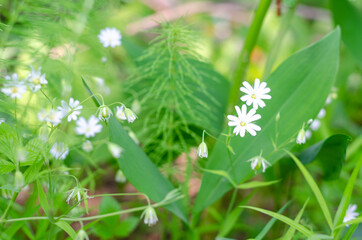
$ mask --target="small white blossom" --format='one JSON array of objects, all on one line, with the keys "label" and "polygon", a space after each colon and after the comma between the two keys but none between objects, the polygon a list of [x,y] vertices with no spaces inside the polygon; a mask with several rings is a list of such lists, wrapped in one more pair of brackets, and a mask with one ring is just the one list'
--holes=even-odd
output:
[{"label": "small white blossom", "polygon": [[82,229],[78,231],[78,233],[75,240],[89,240],[89,238],[86,232]]},{"label": "small white blossom", "polygon": [[141,218],[144,217],[144,223],[148,225],[149,226],[151,226],[157,223],[158,219],[155,211],[153,207],[149,205],[144,211],[141,216]]},{"label": "small white blossom", "polygon": [[124,105],[120,106],[121,107],[117,106],[116,109],[116,117],[121,120],[126,120],[127,118],[125,114],[124,107]]},{"label": "small white blossom", "polygon": [[78,207],[80,204],[83,196],[83,200],[84,199],[90,198],[87,195],[87,189],[78,187],[74,187],[71,191],[67,191],[70,192],[70,193],[66,201],[69,205],[70,204],[70,200],[73,199],[77,202],[78,202]]},{"label": "small white blossom", "polygon": [[69,122],[73,120],[77,120],[78,116],[81,112],[79,111],[84,107],[82,106],[81,106],[79,101],[72,98],[70,98],[69,103],[68,105],[63,99],[61,102],[62,107],[58,107],[58,110],[62,113],[62,117],[65,117],[67,114],[68,116],[67,118],[68,122]]},{"label": "small white blossom", "polygon": [[15,73],[10,76],[6,76],[5,78],[7,81],[4,85],[4,86],[1,90],[3,93],[13,98],[21,99],[23,94],[25,93],[27,88],[23,81],[19,81],[18,75]]},{"label": "small white blossom", "polygon": [[320,120],[316,119],[314,120],[313,121],[310,126],[310,129],[314,131],[318,130],[320,128],[321,124]]},{"label": "small white blossom", "polygon": [[127,179],[126,178],[124,174],[121,170],[118,170],[115,177],[115,181],[119,183],[125,183]]},{"label": "small white blossom", "polygon": [[0,118],[0,125],[3,123],[5,123],[5,119],[4,118]]},{"label": "small white blossom", "polygon": [[38,68],[38,70],[35,70],[31,65],[31,72],[27,78],[26,80],[32,92],[36,92],[44,85],[48,84],[48,82],[45,78],[45,74],[42,74],[41,71],[41,67]]},{"label": "small white blossom", "polygon": [[47,109],[42,109],[42,110],[38,112],[37,117],[40,122],[42,122],[46,121],[46,119],[48,115],[47,111],[45,110]]},{"label": "small white blossom", "polygon": [[204,141],[199,145],[198,149],[198,153],[197,151],[199,157],[202,158],[207,158],[208,156],[208,149],[206,144]]},{"label": "small white blossom", "polygon": [[50,152],[54,157],[54,158],[58,160],[65,159],[69,152],[69,148],[65,146],[66,145],[62,142],[55,142],[50,151]]},{"label": "small white blossom", "polygon": [[262,166],[262,171],[265,172],[266,168],[271,165],[266,159],[260,156],[257,156],[247,161],[251,162],[251,167],[255,172],[261,168]]},{"label": "small white blossom", "polygon": [[326,111],[323,107],[318,114],[317,117],[317,118],[321,119],[325,117],[326,113]]},{"label": "small white blossom", "polygon": [[118,158],[120,157],[123,150],[123,148],[119,146],[120,145],[114,143],[108,142],[108,148],[110,152],[114,158]]},{"label": "small white blossom", "polygon": [[99,35],[98,36],[99,40],[105,48],[106,47],[111,47],[113,48],[117,46],[121,45],[121,41],[122,35],[121,37],[120,31],[115,28],[106,28],[101,30]]},{"label": "small white blossom", "polygon": [[254,82],[254,87],[251,86],[248,82],[244,81],[243,83],[244,87],[241,87],[240,90],[241,91],[247,94],[243,96],[240,99],[245,102],[249,107],[252,103],[253,104],[253,108],[257,109],[259,107],[263,108],[265,105],[264,101],[261,99],[271,99],[271,95],[266,94],[270,92],[270,88],[265,87],[267,86],[266,82],[265,82],[260,83],[260,81],[257,77]]},{"label": "small white blossom", "polygon": [[133,123],[134,121],[137,117],[134,112],[130,109],[129,108],[125,108],[124,112],[126,116],[127,120],[129,123]]},{"label": "small white blossom", "polygon": [[50,110],[48,114],[47,113],[46,121],[49,122],[55,126],[59,124],[61,122],[62,118],[63,117],[61,112],[56,110]]},{"label": "small white blossom", "polygon": [[101,62],[105,63],[107,60],[107,58],[103,56],[101,59]]},{"label": "small white blossom", "polygon": [[39,130],[39,132],[38,136],[41,141],[46,142],[48,141],[49,135],[49,130],[47,125],[43,125]]},{"label": "small white blossom", "polygon": [[110,108],[105,105],[102,105],[98,108],[97,113],[98,111],[98,116],[99,120],[107,122],[113,113],[112,112]]},{"label": "small white blossom", "polygon": [[306,136],[304,128],[304,124],[303,127],[299,130],[296,141],[297,144],[304,144],[306,141]]},{"label": "small white blossom", "polygon": [[306,139],[310,139],[312,137],[312,133],[311,130],[307,129],[309,130],[305,131],[305,135]]},{"label": "small white blossom", "polygon": [[[355,204],[351,204],[349,205],[343,220],[343,223],[345,223],[354,219],[358,217],[359,215],[360,214],[356,212],[357,208],[357,205]],[[348,227],[349,227],[349,225],[345,225]]]},{"label": "small white blossom", "polygon": [[229,120],[228,125],[232,127],[233,126],[235,127],[233,131],[233,133],[237,135],[240,134],[241,138],[245,136],[245,132],[248,131],[252,136],[256,136],[256,131],[260,131],[262,129],[257,125],[253,123],[253,122],[261,118],[262,117],[258,114],[254,114],[257,112],[254,108],[247,112],[247,108],[245,104],[244,104],[241,110],[239,106],[235,106],[236,111],[238,116],[228,115],[227,117]]},{"label": "small white blossom", "polygon": [[82,144],[82,149],[86,152],[91,152],[93,150],[93,146],[91,141],[87,140]]},{"label": "small white blossom", "polygon": [[83,117],[78,118],[80,119],[76,122],[77,126],[76,130],[75,128],[76,133],[80,135],[84,135],[88,138],[90,137],[94,137],[96,133],[99,133],[102,129],[102,125],[98,124],[99,120],[94,116],[92,115],[87,122]]}]

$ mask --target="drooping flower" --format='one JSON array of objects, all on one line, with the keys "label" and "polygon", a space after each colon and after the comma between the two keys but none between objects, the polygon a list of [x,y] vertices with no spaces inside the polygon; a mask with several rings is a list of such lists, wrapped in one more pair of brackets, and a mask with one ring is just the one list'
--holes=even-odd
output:
[{"label": "drooping flower", "polygon": [[199,157],[202,158],[207,158],[208,156],[208,149],[206,144],[203,140],[202,142],[199,146],[198,148],[198,152],[197,152]]},{"label": "drooping flower", "polygon": [[87,194],[88,190],[84,188],[81,188],[77,186],[78,187],[75,187],[71,190],[67,192],[71,192],[70,193],[66,201],[69,205],[70,204],[70,200],[73,199],[78,203],[78,207],[80,205],[82,198],[85,199],[89,198]]},{"label": "drooping flower", "polygon": [[256,136],[256,131],[260,131],[262,129],[257,125],[253,123],[253,122],[261,118],[262,117],[258,114],[254,114],[257,112],[254,108],[247,112],[247,108],[245,104],[244,104],[241,110],[239,106],[235,106],[236,111],[238,116],[228,115],[227,117],[229,120],[228,125],[232,127],[233,126],[235,127],[233,131],[233,133],[237,135],[240,134],[241,137],[244,137],[246,131],[250,133],[252,136]]},{"label": "drooping flower", "polygon": [[124,107],[124,105],[120,106],[121,107],[117,106],[116,109],[116,117],[121,120],[126,120],[127,118],[125,114]]},{"label": "drooping flower", "polygon": [[58,107],[58,110],[62,113],[62,117],[65,117],[67,114],[68,116],[67,118],[68,122],[69,122],[73,120],[77,120],[78,116],[79,114],[80,116],[80,110],[84,107],[82,106],[81,106],[79,101],[72,98],[70,98],[69,103],[68,105],[64,100],[61,101],[61,105],[63,106]]},{"label": "drooping flower", "polygon": [[314,131],[318,130],[321,125],[321,124],[320,120],[316,119],[314,120],[313,121],[310,126],[310,129]]},{"label": "drooping flower", "polygon": [[23,94],[25,93],[27,88],[23,81],[19,81],[19,78],[17,74],[15,73],[10,76],[5,76],[5,78],[7,81],[4,85],[4,86],[1,90],[4,94],[9,96],[12,98],[14,98],[21,99]]},{"label": "drooping flower", "polygon": [[89,238],[86,232],[82,229],[81,229],[76,236],[76,240],[89,240]]},{"label": "drooping flower", "polygon": [[96,133],[99,133],[102,129],[102,125],[98,124],[99,120],[94,116],[92,115],[87,122],[85,119],[86,118],[81,117],[76,121],[77,126],[75,130],[77,134],[82,135],[86,135],[84,136],[88,138],[90,137],[94,137]]},{"label": "drooping flower", "polygon": [[31,72],[27,78],[26,80],[32,92],[36,92],[44,85],[48,84],[48,82],[45,78],[45,74],[42,74],[41,71],[41,67],[38,68],[38,70],[35,70],[31,65]]},{"label": "drooping flower", "polygon": [[101,105],[98,109],[97,111],[99,120],[107,122],[113,113],[112,112],[110,108],[105,105]]},{"label": "drooping flower", "polygon": [[260,81],[257,77],[254,82],[254,86],[252,87],[248,82],[244,81],[243,83],[244,87],[241,87],[240,90],[241,91],[247,94],[243,96],[240,99],[245,102],[249,107],[252,103],[253,104],[253,108],[257,109],[259,107],[263,108],[265,105],[264,101],[261,99],[271,99],[271,95],[266,94],[270,92],[270,88],[265,87],[267,86],[266,82],[264,82],[260,83]]},{"label": "drooping flower", "polygon": [[86,152],[91,152],[93,150],[93,146],[91,141],[87,140],[82,144],[82,149]]},{"label": "drooping flower", "polygon": [[107,147],[108,145],[108,149],[114,158],[118,158],[120,157],[123,150],[124,149],[117,144],[110,142],[108,142]]},{"label": "drooping flower", "polygon": [[124,171],[118,170],[115,177],[115,181],[119,183],[125,183],[127,179],[126,178],[123,172]]},{"label": "drooping flower", "polygon": [[141,218],[144,217],[144,223],[148,225],[149,226],[151,226],[157,223],[158,219],[155,211],[153,207],[149,205],[144,211],[141,216]]},{"label": "drooping flower", "polygon": [[46,121],[49,122],[55,126],[59,124],[61,122],[62,118],[62,113],[60,111],[54,110],[50,110],[46,117]]},{"label": "drooping flower", "polygon": [[115,28],[106,28],[101,30],[99,35],[98,36],[99,40],[105,48],[106,47],[111,47],[113,48],[117,46],[121,45],[121,41],[122,35],[121,37],[120,31]]},{"label": "drooping flower", "polygon": [[262,166],[262,171],[265,172],[266,168],[271,165],[266,159],[259,155],[259,156],[254,157],[247,161],[251,162],[251,167],[255,172],[261,168]]},{"label": "drooping flower", "polygon": [[69,152],[69,148],[65,146],[66,145],[62,142],[55,142],[50,151],[50,152],[54,157],[54,158],[58,160],[65,159]]},{"label": "drooping flower", "polygon": [[326,111],[323,107],[318,114],[317,117],[317,118],[321,119],[325,117],[326,113]]},{"label": "drooping flower", "polygon": [[296,143],[299,144],[304,144],[306,141],[306,133],[305,135],[304,125],[299,131],[297,136]]},{"label": "drooping flower", "polygon": [[[357,208],[357,205],[355,204],[351,204],[349,205],[343,220],[343,223],[345,223],[354,219],[358,217],[359,215],[360,214],[356,212]],[[349,227],[349,225],[347,225],[345,226]]]}]

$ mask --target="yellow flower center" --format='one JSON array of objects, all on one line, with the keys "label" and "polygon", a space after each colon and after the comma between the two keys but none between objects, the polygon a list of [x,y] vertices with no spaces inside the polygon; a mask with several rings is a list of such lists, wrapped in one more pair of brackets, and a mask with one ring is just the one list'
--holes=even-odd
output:
[{"label": "yellow flower center", "polygon": [[256,99],[256,95],[254,94],[253,93],[251,97],[254,99]]},{"label": "yellow flower center", "polygon": [[14,87],[12,89],[12,93],[15,94],[18,92],[18,88]]},{"label": "yellow flower center", "polygon": [[246,124],[245,122],[241,121],[240,124],[240,126],[244,127]]},{"label": "yellow flower center", "polygon": [[33,82],[35,85],[39,85],[40,83],[40,79],[39,78],[35,78],[34,77]]}]

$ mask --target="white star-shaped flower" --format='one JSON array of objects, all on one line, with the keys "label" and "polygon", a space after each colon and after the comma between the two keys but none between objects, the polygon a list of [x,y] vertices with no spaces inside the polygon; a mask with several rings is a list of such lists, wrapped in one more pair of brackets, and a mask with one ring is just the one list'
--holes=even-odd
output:
[{"label": "white star-shaped flower", "polygon": [[44,85],[48,84],[48,82],[45,78],[45,74],[42,74],[41,71],[41,67],[38,68],[38,70],[35,70],[31,65],[31,72],[29,75],[26,80],[32,92],[36,92]]},{"label": "white star-shaped flower", "polygon": [[62,113],[60,111],[54,110],[50,110],[46,117],[46,121],[49,122],[55,126],[58,125],[61,121],[62,117]]},{"label": "white star-shaped flower", "polygon": [[10,76],[5,76],[5,78],[7,81],[4,85],[4,86],[1,90],[3,93],[13,98],[21,99],[23,94],[25,93],[27,88],[23,81],[19,81],[18,75],[15,73]]},{"label": "white star-shaped flower", "polygon": [[68,105],[63,99],[61,102],[62,107],[58,107],[58,110],[62,113],[62,117],[65,117],[67,114],[68,116],[67,118],[68,122],[69,122],[73,120],[77,120],[78,116],[81,112],[79,111],[84,107],[82,106],[81,106],[79,101],[72,98],[70,98],[69,103]]},{"label": "white star-shaped flower", "polygon": [[37,117],[40,122],[46,121],[46,119],[48,115],[47,111],[45,111],[47,110],[43,108],[42,110],[38,112]]},{"label": "white star-shaped flower", "polygon": [[247,108],[245,104],[244,104],[241,110],[239,106],[235,106],[236,111],[238,116],[228,115],[227,117],[229,120],[228,125],[232,127],[233,126],[235,127],[233,131],[233,133],[237,135],[240,134],[241,138],[245,136],[245,132],[248,131],[252,136],[256,136],[256,131],[260,131],[262,129],[257,125],[253,123],[253,122],[261,118],[260,114],[255,114],[256,112],[255,108],[251,109],[248,113]]},{"label": "white star-shaped flower", "polygon": [[[351,204],[349,205],[344,218],[343,221],[343,223],[345,223],[354,219],[358,217],[359,215],[360,214],[356,212],[357,208],[357,205],[355,204]],[[345,226],[349,227],[349,225],[347,225]]]},{"label": "white star-shaped flower", "polygon": [[251,162],[251,167],[255,172],[261,168],[262,166],[262,172],[265,172],[266,168],[271,165],[266,159],[260,156],[256,156],[256,157],[251,158],[253,159],[248,160],[248,162]]},{"label": "white star-shaped flower", "polygon": [[75,129],[76,133],[80,135],[84,135],[88,138],[90,137],[94,137],[96,133],[99,133],[102,129],[102,125],[98,124],[99,120],[94,116],[92,115],[87,122],[85,119],[86,118],[80,117],[78,121],[77,119],[76,125],[77,123],[77,128]]},{"label": "white star-shaped flower", "polygon": [[122,35],[121,37],[120,31],[115,28],[106,28],[101,30],[99,35],[98,36],[99,40],[105,48],[106,47],[111,47],[113,48],[117,46],[121,45],[121,41]]},{"label": "white star-shaped flower", "polygon": [[54,157],[54,158],[59,160],[61,159],[65,159],[69,152],[69,148],[65,146],[66,145],[62,142],[55,142],[50,151],[50,152]]},{"label": "white star-shaped flower", "polygon": [[265,105],[264,101],[261,99],[271,99],[271,95],[266,94],[270,92],[270,88],[265,87],[267,86],[266,82],[264,82],[260,83],[260,81],[257,77],[254,82],[254,87],[251,86],[248,82],[244,81],[243,84],[245,86],[240,88],[240,91],[244,92],[246,95],[242,96],[240,99],[244,102],[249,106],[253,103],[253,108],[257,109],[259,107],[263,108]]}]

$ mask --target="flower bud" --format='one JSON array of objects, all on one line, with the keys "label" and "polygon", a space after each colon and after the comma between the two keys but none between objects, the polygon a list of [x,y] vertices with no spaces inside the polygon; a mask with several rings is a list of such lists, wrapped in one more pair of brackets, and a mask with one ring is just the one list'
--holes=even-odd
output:
[{"label": "flower bud", "polygon": [[201,158],[207,158],[208,156],[208,151],[207,146],[205,142],[203,142],[199,145],[198,150],[198,156]]},{"label": "flower bud", "polygon": [[108,148],[113,157],[117,159],[118,158],[120,157],[123,150],[122,147],[121,147],[118,145],[114,143],[109,142],[108,144]]},{"label": "flower bud", "polygon": [[133,123],[134,121],[137,117],[134,112],[130,109],[129,108],[125,108],[125,110],[124,110],[127,120],[129,123]]},{"label": "flower bud", "polygon": [[144,211],[141,216],[141,219],[144,215],[144,223],[148,225],[149,226],[151,226],[157,223],[158,219],[155,211],[153,207],[149,205]]},{"label": "flower bud", "polygon": [[305,134],[304,125],[299,131],[297,136],[296,143],[299,144],[304,144],[306,142],[306,138]]},{"label": "flower bud", "polygon": [[118,170],[115,177],[115,181],[119,183],[125,183],[127,179],[126,178],[124,174],[121,170]]},{"label": "flower bud", "polygon": [[86,232],[82,229],[80,230],[79,231],[76,237],[76,240],[89,240],[89,238]]},{"label": "flower bud", "polygon": [[16,170],[15,175],[14,184],[16,188],[21,188],[23,187],[25,183],[23,174],[18,170]]},{"label": "flower bud", "polygon": [[103,121],[107,122],[113,113],[112,112],[110,108],[105,105],[101,105],[98,110],[98,118]]}]

